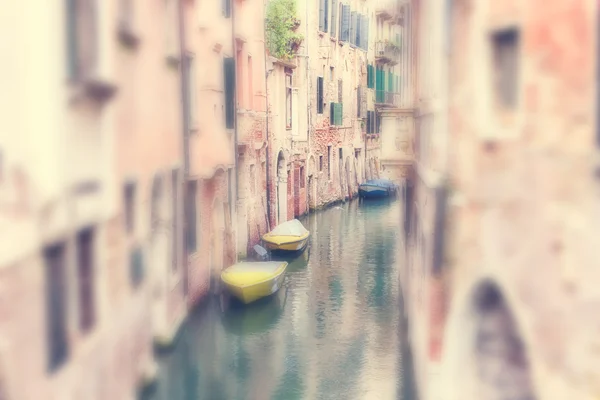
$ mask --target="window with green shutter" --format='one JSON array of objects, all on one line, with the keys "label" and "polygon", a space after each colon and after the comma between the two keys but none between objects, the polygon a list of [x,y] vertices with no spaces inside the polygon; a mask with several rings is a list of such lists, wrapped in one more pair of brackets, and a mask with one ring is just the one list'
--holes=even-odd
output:
[{"label": "window with green shutter", "polygon": [[330,103],[330,125],[335,126],[341,126],[343,123],[343,107],[342,103]]}]

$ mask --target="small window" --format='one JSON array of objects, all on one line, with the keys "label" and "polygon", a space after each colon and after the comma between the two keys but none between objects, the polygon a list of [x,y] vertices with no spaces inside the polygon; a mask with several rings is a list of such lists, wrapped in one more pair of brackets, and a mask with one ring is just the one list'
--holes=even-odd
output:
[{"label": "small window", "polygon": [[135,183],[126,183],[124,190],[124,202],[125,222],[126,232],[130,234],[134,233],[135,229],[135,192],[136,190]]},{"label": "small window", "polygon": [[231,15],[231,0],[221,0],[222,2],[222,11],[223,15],[225,18],[229,18]]},{"label": "small window", "polygon": [[89,228],[78,233],[77,238],[77,253],[79,297],[79,324],[81,332],[89,332],[95,323],[95,301],[94,268],[94,253],[93,249],[94,239],[94,233],[93,229]]},{"label": "small window", "polygon": [[330,68],[330,81],[332,81],[333,83],[334,79],[334,68],[332,65]]},{"label": "small window", "polygon": [[508,109],[512,109],[516,108],[518,100],[519,62],[519,32],[515,29],[509,29],[494,33],[492,36],[493,50],[494,74],[494,85],[496,102],[501,108]]},{"label": "small window", "polygon": [[318,77],[317,80],[317,100],[316,98],[317,104],[317,113],[319,114],[323,114],[324,105],[323,98],[323,77]]},{"label": "small window", "polygon": [[197,248],[197,202],[196,198],[197,194],[197,181],[189,181],[187,184],[187,213],[186,217],[187,233],[187,250],[188,254],[192,254],[196,252]]},{"label": "small window", "polygon": [[299,178],[300,182],[300,188],[305,188],[305,179],[304,170],[304,166],[300,166]]},{"label": "small window", "polygon": [[319,157],[319,171],[323,171],[323,157],[321,154]]},{"label": "small window", "polygon": [[178,206],[179,198],[179,177],[178,170],[172,170],[171,177],[172,186],[171,191],[172,195],[171,208],[171,223],[172,227],[171,236],[171,243],[172,269],[175,270],[177,269],[178,259],[178,239],[177,234],[179,227],[179,210]]},{"label": "small window", "polygon": [[63,243],[46,248],[44,252],[46,290],[45,302],[46,310],[46,330],[48,342],[47,347],[48,350],[47,359],[48,372],[53,372],[60,368],[66,361],[69,356],[69,344],[67,336],[67,306],[66,295],[68,291],[66,277],[65,252],[65,246]]},{"label": "small window", "polygon": [[343,158],[343,149],[341,148],[338,149],[339,153],[339,159],[342,160]]}]

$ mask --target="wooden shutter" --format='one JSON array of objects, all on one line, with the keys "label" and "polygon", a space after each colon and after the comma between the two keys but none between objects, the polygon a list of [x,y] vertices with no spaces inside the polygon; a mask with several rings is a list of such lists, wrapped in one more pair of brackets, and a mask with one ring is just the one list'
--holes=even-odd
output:
[{"label": "wooden shutter", "polygon": [[330,33],[332,37],[335,37],[337,32],[336,31],[337,20],[338,0],[332,0],[331,17],[331,26]]},{"label": "wooden shutter", "polygon": [[69,343],[67,339],[67,304],[66,299],[67,293],[65,263],[65,246],[61,244],[44,249],[46,294],[46,325],[48,357],[47,364],[48,370],[52,371],[56,369],[65,362],[69,355]]},{"label": "wooden shutter", "polygon": [[93,246],[94,240],[94,233],[92,229],[87,229],[77,234],[78,281],[79,297],[79,327],[82,332],[87,332],[94,326],[95,320],[95,296],[94,273],[94,268],[93,264],[94,258]]},{"label": "wooden shutter", "polygon": [[360,48],[361,46],[361,38],[362,20],[361,15],[357,14],[356,14],[356,23],[355,34],[356,36],[355,41],[355,45]]},{"label": "wooden shutter", "polygon": [[335,108],[336,125],[341,126],[343,123],[343,104],[341,103],[336,103]]},{"label": "wooden shutter", "polygon": [[319,0],[319,31],[324,31],[325,29],[325,2],[328,0]]},{"label": "wooden shutter", "polygon": [[328,32],[329,18],[329,0],[324,0],[324,32]]},{"label": "wooden shutter", "polygon": [[222,0],[223,13],[224,17],[229,18],[231,14],[231,0]]},{"label": "wooden shutter", "polygon": [[349,42],[354,45],[356,44],[356,11],[355,13],[354,11],[350,13],[350,26],[349,33],[350,37],[349,38]]},{"label": "wooden shutter", "polygon": [[67,26],[67,41],[68,63],[68,72],[71,79],[78,79],[78,60],[79,56],[78,52],[77,29],[77,0],[67,0],[67,16],[66,20]]},{"label": "wooden shutter", "polygon": [[330,105],[330,125],[335,125],[335,103],[331,102]]},{"label": "wooden shutter", "polygon": [[343,5],[342,8],[342,13],[341,40],[347,42],[349,41],[350,37],[350,6],[348,5]]},{"label": "wooden shutter", "polygon": [[323,111],[323,77],[317,77],[317,100],[316,98],[317,104],[317,113],[322,115]]},{"label": "wooden shutter", "polygon": [[225,95],[225,100],[226,128],[228,129],[234,129],[235,111],[235,62],[233,57],[229,57],[224,59]]}]

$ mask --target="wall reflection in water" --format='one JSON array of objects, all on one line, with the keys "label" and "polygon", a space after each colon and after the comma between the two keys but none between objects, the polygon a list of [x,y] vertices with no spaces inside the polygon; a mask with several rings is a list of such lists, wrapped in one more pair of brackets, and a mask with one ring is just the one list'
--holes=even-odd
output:
[{"label": "wall reflection in water", "polygon": [[302,255],[290,261],[284,287],[275,295],[247,306],[217,298],[208,299],[187,321],[173,349],[160,355],[160,376],[154,391],[143,396],[152,400],[223,399],[398,399],[413,400],[411,366],[403,328],[402,298],[398,279],[397,240],[399,236],[400,203],[387,201],[358,203],[354,202],[311,215],[302,221],[312,233],[310,246]]}]

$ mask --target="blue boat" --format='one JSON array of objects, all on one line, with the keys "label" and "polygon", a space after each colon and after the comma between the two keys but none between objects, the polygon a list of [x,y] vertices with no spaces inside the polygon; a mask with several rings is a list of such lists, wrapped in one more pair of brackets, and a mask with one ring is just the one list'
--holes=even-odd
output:
[{"label": "blue boat", "polygon": [[383,179],[372,179],[374,180],[369,180],[359,185],[359,196],[363,198],[381,198],[390,197],[396,195],[398,187],[395,183],[389,180]]}]

